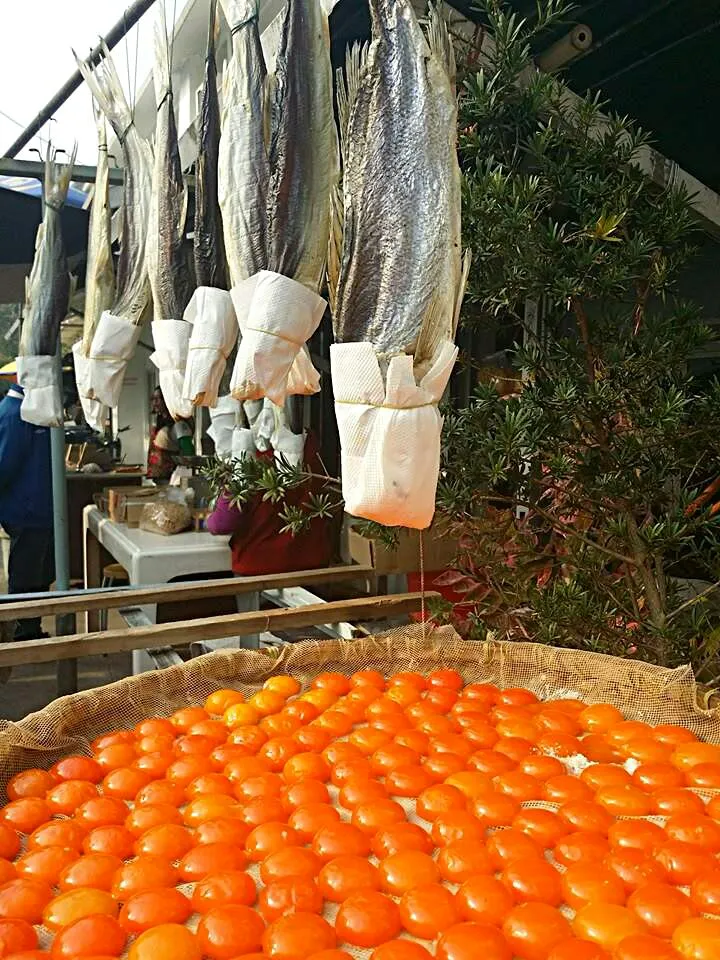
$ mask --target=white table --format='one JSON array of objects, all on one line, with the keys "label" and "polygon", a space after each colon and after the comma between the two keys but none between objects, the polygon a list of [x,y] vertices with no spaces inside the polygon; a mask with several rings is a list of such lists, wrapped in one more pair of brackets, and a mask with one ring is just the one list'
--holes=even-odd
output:
[{"label": "white table", "polygon": [[[231,577],[231,554],[228,539],[205,532],[189,532],[166,536],[152,533],[115,522],[104,515],[94,506],[87,506],[83,512],[83,526],[85,587],[100,587],[102,576],[101,545],[127,570],[130,584],[135,586],[166,583],[184,577],[201,574],[221,574]],[[144,651],[134,651],[133,656],[133,674],[151,669],[152,665]],[[153,604],[141,608],[152,623],[156,621],[157,605]],[[88,630],[98,629],[97,624],[88,617]],[[244,595],[241,600],[249,602],[252,595]]]}]

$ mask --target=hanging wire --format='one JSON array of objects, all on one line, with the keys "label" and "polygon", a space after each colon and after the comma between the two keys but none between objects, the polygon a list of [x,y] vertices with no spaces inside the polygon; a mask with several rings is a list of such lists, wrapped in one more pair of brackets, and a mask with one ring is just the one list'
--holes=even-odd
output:
[{"label": "hanging wire", "polygon": [[139,20],[135,26],[136,44],[135,55],[134,78],[133,83],[132,100],[131,115],[134,123],[134,121],[137,97],[138,77],[139,55],[139,44],[140,22]]},{"label": "hanging wire", "polygon": [[424,530],[419,530],[419,548],[420,570],[421,613],[421,618],[422,640],[426,641],[426,629],[425,580],[424,549]]},{"label": "hanging wire", "polygon": [[170,74],[172,78],[175,38],[177,10],[177,0],[173,0],[173,15],[171,28],[169,52],[169,64]]},{"label": "hanging wire", "polygon": [[130,62],[129,41],[127,25],[127,9],[125,9],[123,13],[124,42],[126,63],[127,83],[128,96],[131,101],[131,115],[134,108],[132,102],[132,90],[131,77]]}]

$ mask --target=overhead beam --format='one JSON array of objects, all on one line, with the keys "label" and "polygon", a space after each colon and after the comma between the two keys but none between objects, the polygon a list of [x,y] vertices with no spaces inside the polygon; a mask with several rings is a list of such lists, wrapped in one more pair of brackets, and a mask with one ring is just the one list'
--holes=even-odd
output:
[{"label": "overhead beam", "polygon": [[[14,158],[33,138],[52,117],[55,113],[83,83],[82,75],[77,69],[5,152],[7,157]],[[128,33],[153,4],[156,0],[136,0],[125,11],[122,17],[105,36],[104,42],[111,51]],[[86,61],[91,66],[97,64],[102,57],[103,46],[101,42],[93,50]]]},{"label": "overhead beam", "polygon": [[[12,157],[0,157],[0,176],[4,176],[36,179],[42,181],[45,175],[45,163],[37,161],[18,160]],[[74,183],[95,183],[97,171],[96,166],[78,165],[73,166],[72,179]],[[110,168],[109,173],[109,183],[114,186],[122,186],[124,181],[124,173],[122,168]]]}]

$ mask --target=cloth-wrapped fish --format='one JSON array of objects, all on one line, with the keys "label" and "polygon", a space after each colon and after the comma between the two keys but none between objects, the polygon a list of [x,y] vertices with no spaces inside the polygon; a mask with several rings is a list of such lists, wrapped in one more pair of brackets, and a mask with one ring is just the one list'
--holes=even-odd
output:
[{"label": "cloth-wrapped fish", "polygon": [[193,406],[183,398],[183,384],[191,327],[182,319],[192,291],[188,259],[184,245],[188,200],[179,151],[172,82],[169,43],[163,3],[160,4],[155,33],[155,61],[153,73],[157,108],[153,175],[147,245],[147,270],[153,299],[154,317],[152,327],[155,351],[150,358],[160,371],[160,385],[168,410],[177,419],[189,417]]},{"label": "cloth-wrapped fish", "polygon": [[227,274],[221,214],[218,195],[218,160],[220,141],[220,115],[215,54],[216,0],[212,0],[204,80],[199,120],[195,189],[194,254],[196,280],[198,285],[183,318],[193,325],[183,387],[183,397],[194,405],[214,407],[227,362],[237,339],[238,329],[231,298],[227,290]]},{"label": "cloth-wrapped fish", "polygon": [[[427,35],[418,25],[410,0],[371,0],[372,39],[367,51],[354,50],[348,58],[345,83],[339,97],[343,165],[342,202],[335,202],[329,278],[337,344],[331,348],[331,366],[343,460],[343,488],[348,511],[388,525],[428,526],[433,516],[442,420],[436,408],[451,372],[456,354],[453,342],[463,283],[460,240],[460,175],[456,152],[456,107],[453,48],[438,9],[431,8]],[[363,455],[372,449],[382,452],[379,458]]]},{"label": "cloth-wrapped fish", "polygon": [[[254,0],[221,0],[234,35],[234,55],[226,75],[221,156],[221,200],[233,287],[232,296],[242,337],[231,380],[231,394],[241,400],[265,397],[282,406],[288,394],[311,394],[319,389],[319,377],[304,346],[319,324],[327,304],[318,294],[324,278],[331,194],[339,175],[337,134],[334,126],[328,12],[321,0],[289,0],[275,70],[271,103],[257,27],[257,8]],[[231,180],[223,176],[224,156],[232,158],[234,192],[223,201],[223,186]],[[269,114],[269,142],[265,139]]]},{"label": "cloth-wrapped fish", "polygon": [[58,358],[60,325],[66,314],[71,290],[71,284],[62,232],[61,212],[66,199],[75,158],[75,149],[68,164],[55,164],[50,148],[46,157],[43,190],[43,214],[36,238],[35,255],[30,275],[26,280],[26,290],[17,366],[19,383],[25,389],[20,416],[27,422],[42,426],[60,427],[64,424],[60,364]]},{"label": "cloth-wrapped fish", "polygon": [[111,230],[111,211],[109,193],[109,164],[106,123],[105,118],[97,103],[93,100],[93,108],[98,138],[98,153],[96,175],[90,217],[86,274],[83,338],[73,345],[73,349],[76,383],[85,419],[90,426],[99,431],[103,429],[108,410],[100,401],[89,397],[89,358],[92,341],[101,315],[112,306],[115,289],[114,267],[112,253]]},{"label": "cloth-wrapped fish", "polygon": [[114,131],[122,150],[124,173],[119,261],[117,267],[116,292],[112,307],[101,314],[91,342],[89,362],[89,395],[111,407],[117,405],[127,363],[134,351],[150,296],[146,260],[146,245],[151,193],[152,165],[152,148],[139,134],[109,50],[105,46],[103,60],[94,68],[76,57],[78,67]]}]

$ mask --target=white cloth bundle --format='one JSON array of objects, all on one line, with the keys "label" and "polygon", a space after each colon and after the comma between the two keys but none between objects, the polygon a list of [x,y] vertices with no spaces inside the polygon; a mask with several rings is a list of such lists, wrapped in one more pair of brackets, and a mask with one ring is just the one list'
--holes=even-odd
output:
[{"label": "white cloth bundle", "polygon": [[195,405],[214,407],[218,399],[218,391],[228,358],[236,342],[238,328],[231,296],[227,291],[209,287],[198,287],[184,313],[184,320],[192,326],[183,389],[183,398]]},{"label": "white cloth bundle", "polygon": [[278,423],[271,437],[271,444],[273,448],[275,461],[279,464],[286,463],[293,467],[302,465],[306,438],[306,433],[296,435],[283,423]]},{"label": "white cloth bundle", "polygon": [[103,431],[107,416],[108,408],[98,400],[88,397],[90,386],[89,380],[90,374],[90,362],[83,350],[83,340],[74,343],[72,349],[74,360],[75,378],[81,405],[86,422],[95,430],[99,432]]},{"label": "white cloth bundle", "polygon": [[457,356],[457,347],[447,340],[438,349],[431,368],[418,385],[413,374],[413,357],[409,355],[396,356],[389,361],[385,385],[374,349],[370,343],[344,343],[331,346],[331,372],[341,447],[343,496],[347,513],[386,525],[423,529],[429,526],[433,518],[440,459],[440,440],[442,421],[437,405],[446,387]]},{"label": "white cloth bundle", "polygon": [[140,326],[104,311],[101,315],[92,340],[89,357],[89,371],[87,377],[88,396],[110,407],[115,407],[118,403],[127,364],[133,354],[140,335]]},{"label": "white cloth bundle", "polygon": [[18,383],[23,387],[24,395],[21,407],[21,417],[24,421],[38,426],[53,427],[62,427],[64,422],[62,397],[61,368],[56,356],[40,356],[17,356],[16,363]]},{"label": "white cloth bundle", "polygon": [[255,459],[257,451],[255,444],[255,439],[251,429],[243,427],[235,427],[232,436],[232,460]]},{"label": "white cloth bundle", "polygon": [[192,326],[182,320],[167,319],[153,321],[151,325],[155,352],[149,357],[159,371],[160,387],[167,407],[171,415],[177,419],[191,417],[193,410],[192,404],[183,398],[183,386]]},{"label": "white cloth bundle", "polygon": [[[256,450],[264,453],[270,449],[272,436],[275,430],[276,423],[275,406],[272,401],[266,398],[261,404],[259,411],[253,409],[252,416],[248,413],[248,418],[254,439]],[[248,402],[243,407],[248,411]]]},{"label": "white cloth bundle", "polygon": [[319,390],[320,378],[303,346],[319,326],[327,303],[315,293],[296,281],[264,269],[232,289],[231,294],[242,338],[237,353],[231,384],[231,395],[243,400],[267,397],[280,406],[290,393],[311,394]]},{"label": "white cloth bundle", "polygon": [[207,434],[213,441],[215,445],[215,455],[221,459],[230,459],[232,455],[232,441],[237,415],[240,409],[240,403],[229,395],[218,398],[216,405],[210,411],[211,426],[207,429]]}]

